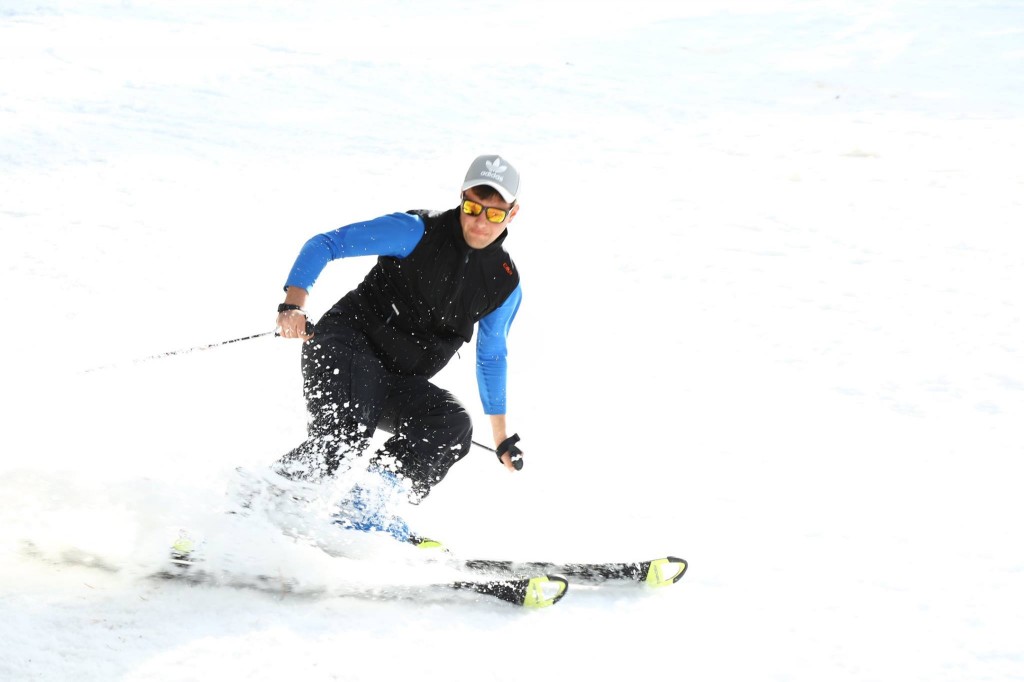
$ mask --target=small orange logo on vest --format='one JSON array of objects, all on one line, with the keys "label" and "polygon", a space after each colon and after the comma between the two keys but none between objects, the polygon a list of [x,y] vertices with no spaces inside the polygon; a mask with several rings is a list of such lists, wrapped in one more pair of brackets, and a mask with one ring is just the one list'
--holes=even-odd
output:
[{"label": "small orange logo on vest", "polygon": [[502,266],[508,275],[510,276],[514,273],[511,267],[507,262],[503,262]]}]

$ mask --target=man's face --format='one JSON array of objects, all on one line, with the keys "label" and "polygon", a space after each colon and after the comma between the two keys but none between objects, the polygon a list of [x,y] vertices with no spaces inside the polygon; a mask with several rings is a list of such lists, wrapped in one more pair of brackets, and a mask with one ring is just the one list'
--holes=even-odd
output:
[{"label": "man's face", "polygon": [[[483,206],[484,210],[477,216],[468,214],[460,209],[460,221],[464,238],[467,244],[473,249],[483,249],[495,241],[501,234],[517,213],[519,208],[518,204],[513,206],[502,199],[500,195],[496,195],[485,201],[481,200],[474,187],[464,191],[464,198]],[[488,208],[503,209],[507,214],[505,218],[501,223],[490,222],[487,217]]]}]

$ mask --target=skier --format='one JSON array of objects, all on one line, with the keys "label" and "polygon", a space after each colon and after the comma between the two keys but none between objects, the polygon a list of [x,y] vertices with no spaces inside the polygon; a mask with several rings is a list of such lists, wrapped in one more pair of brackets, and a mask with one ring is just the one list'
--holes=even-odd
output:
[{"label": "skier", "polygon": [[[397,498],[418,504],[470,450],[473,428],[468,412],[455,396],[430,381],[477,331],[477,377],[479,392],[501,463],[513,473],[522,464],[517,435],[508,436],[506,422],[506,339],[522,298],[518,270],[503,246],[508,226],[518,213],[519,174],[509,162],[495,154],[475,158],[465,175],[459,207],[441,212],[415,210],[351,224],[309,239],[302,248],[286,280],[284,301],[277,309],[281,337],[302,339],[303,391],[310,417],[307,439],[273,465],[274,472],[294,481],[320,482],[347,469],[366,448],[378,427],[392,435],[368,460],[369,480],[364,476],[340,506],[336,521],[345,527],[384,531],[401,540],[410,540],[409,526],[392,512]],[[371,255],[379,257],[361,284],[341,298],[316,324],[314,334],[308,334],[306,307],[309,291],[327,263],[336,259]]]}]

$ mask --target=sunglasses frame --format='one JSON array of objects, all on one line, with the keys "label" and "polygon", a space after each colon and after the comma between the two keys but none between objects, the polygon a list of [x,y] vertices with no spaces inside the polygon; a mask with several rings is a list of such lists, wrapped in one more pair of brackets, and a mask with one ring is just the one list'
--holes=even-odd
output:
[{"label": "sunglasses frame", "polygon": [[[487,221],[493,224],[501,224],[505,222],[510,215],[512,210],[515,206],[515,202],[507,209],[491,206],[487,206],[478,201],[467,198],[466,193],[462,192],[462,204],[461,209],[464,214],[476,216],[483,215]],[[503,215],[501,220],[497,221],[492,220],[487,215],[486,210],[501,211]],[[480,213],[473,213],[466,211],[466,203],[468,202],[482,207]]]}]

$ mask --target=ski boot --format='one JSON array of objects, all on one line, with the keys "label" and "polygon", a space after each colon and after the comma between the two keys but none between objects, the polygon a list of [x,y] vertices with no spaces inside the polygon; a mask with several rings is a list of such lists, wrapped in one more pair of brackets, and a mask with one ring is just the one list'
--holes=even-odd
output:
[{"label": "ski boot", "polygon": [[367,471],[362,480],[354,485],[345,498],[339,503],[337,511],[332,515],[332,522],[342,528],[367,532],[382,532],[388,534],[398,541],[416,543],[419,539],[412,534],[406,521],[394,512],[407,498],[407,488],[393,471],[375,467]]}]

